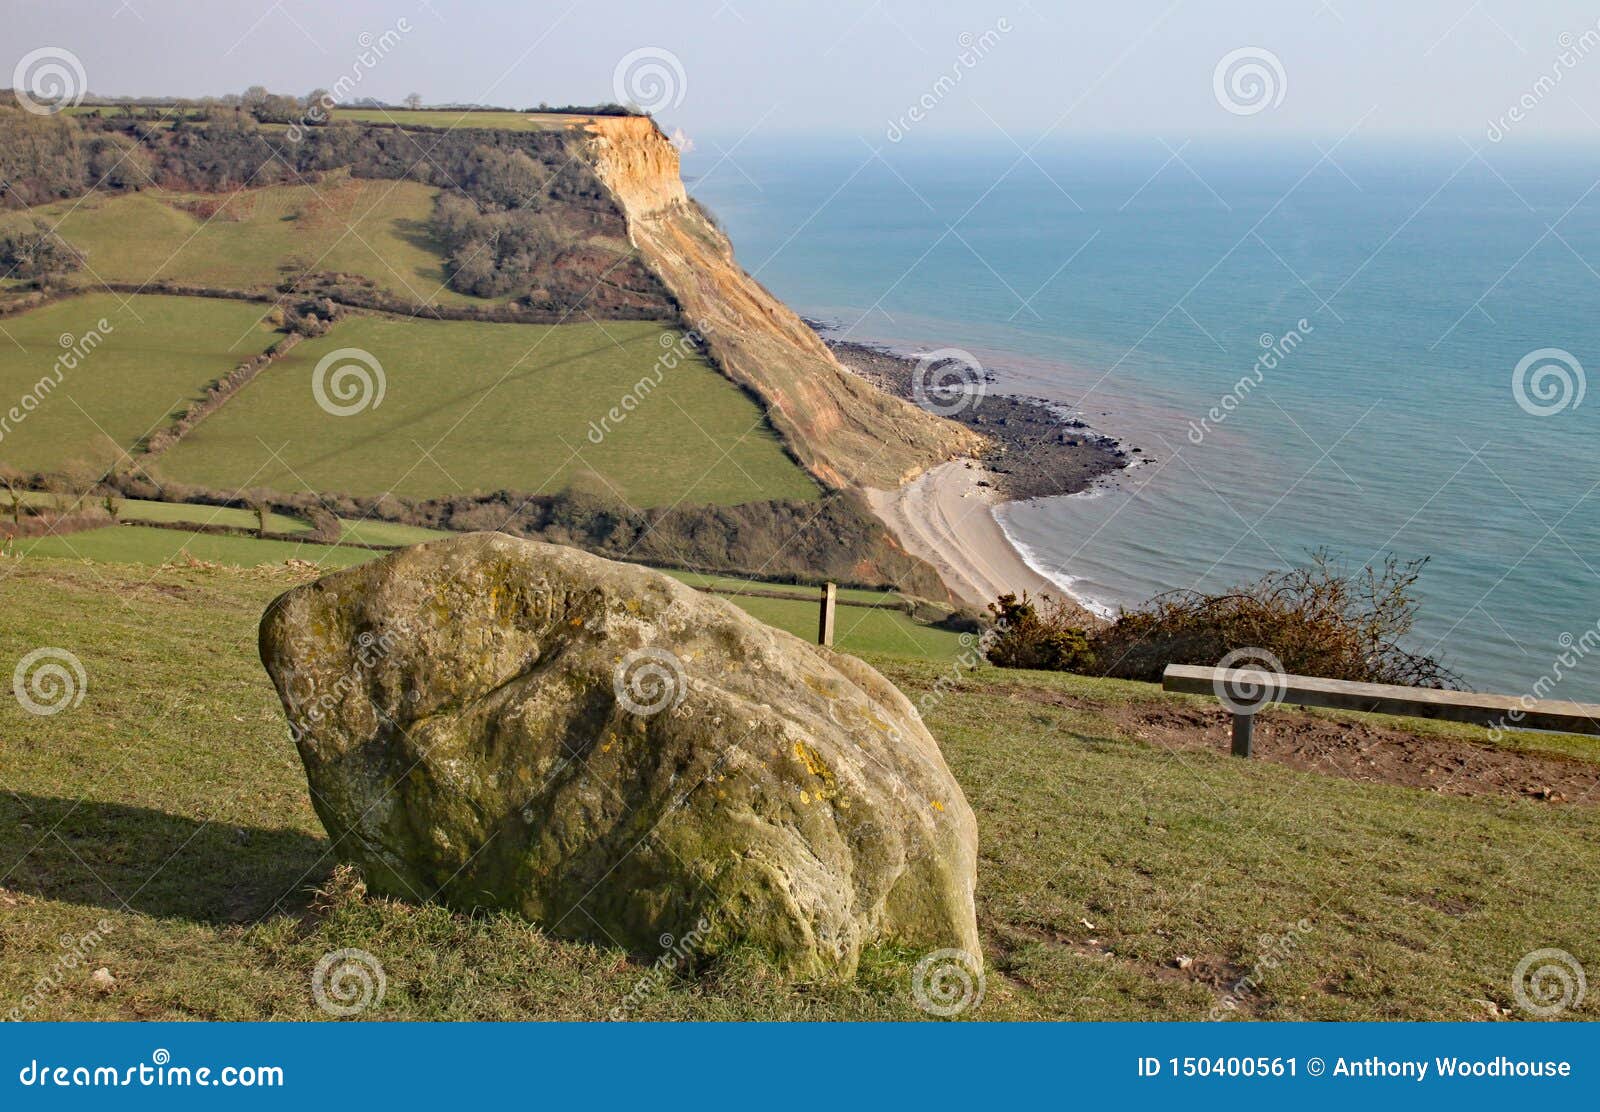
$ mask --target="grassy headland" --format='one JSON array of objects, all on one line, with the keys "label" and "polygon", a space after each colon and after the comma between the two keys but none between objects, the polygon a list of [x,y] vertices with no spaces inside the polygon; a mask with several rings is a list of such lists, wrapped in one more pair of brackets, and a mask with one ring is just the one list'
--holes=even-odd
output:
[{"label": "grassy headland", "polygon": [[[1592,955],[1592,910],[1600,893],[1600,808],[1491,793],[1453,795],[1225,756],[1221,748],[1176,749],[1142,737],[1136,715],[1212,711],[1211,701],[1164,697],[1147,685],[874,657],[874,661],[921,705],[980,821],[979,914],[988,964],[986,998],[966,1019],[1203,1019],[1218,1009],[1243,1019],[1472,1019],[1518,1016],[1508,982],[1520,956],[1544,945]],[[255,657],[255,626],[265,602],[300,578],[290,570],[137,569],[29,559],[0,565],[0,659],[12,660],[41,643],[63,646],[82,660],[89,682],[81,705],[48,718],[24,714],[12,700],[0,701],[0,858],[0,996],[29,1000],[31,1019],[320,1018],[308,988],[311,966],[332,948],[362,947],[384,962],[389,991],[370,1019],[605,1018],[648,975],[651,956],[556,940],[511,915],[466,916],[366,897],[334,868],[273,691]],[[855,985],[782,985],[756,956],[732,961],[697,980],[670,978],[628,1014],[641,1019],[921,1019],[908,985],[918,954],[874,951]],[[62,934],[82,935],[104,919],[111,927],[89,961],[43,994],[33,988],[58,958]],[[1339,732],[1365,728],[1352,716],[1281,712],[1268,728],[1293,729],[1303,718]],[[1457,746],[1483,746],[1482,730],[1401,724]],[[97,991],[88,973],[102,965],[117,979],[114,991]],[[1600,1018],[1594,996],[1566,1018]]]}]

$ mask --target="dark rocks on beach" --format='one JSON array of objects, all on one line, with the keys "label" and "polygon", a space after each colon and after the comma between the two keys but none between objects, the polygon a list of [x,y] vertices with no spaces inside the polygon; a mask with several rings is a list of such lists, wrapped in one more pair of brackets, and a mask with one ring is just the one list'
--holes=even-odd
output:
[{"label": "dark rocks on beach", "polygon": [[[1057,407],[1042,399],[987,393],[978,404],[950,414],[951,418],[985,435],[996,445],[993,453],[982,462],[996,477],[996,488],[1007,501],[1078,493],[1090,487],[1096,479],[1128,466],[1128,454],[1113,439],[1095,434],[1081,420],[1063,415]],[[913,380],[919,361],[878,346],[823,338],[838,359],[847,368],[886,392],[912,400]],[[820,332],[826,332],[819,322],[807,321]],[[994,383],[994,377],[986,373],[985,383]]]}]

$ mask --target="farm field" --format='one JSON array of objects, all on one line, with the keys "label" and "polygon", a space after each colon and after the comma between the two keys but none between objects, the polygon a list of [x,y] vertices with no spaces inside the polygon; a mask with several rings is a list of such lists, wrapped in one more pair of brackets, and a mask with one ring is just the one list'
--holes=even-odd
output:
[{"label": "farm field", "polygon": [[478,128],[517,131],[555,130],[574,126],[595,117],[584,115],[550,114],[533,114],[514,111],[492,110],[433,110],[336,108],[332,113],[334,122],[377,123],[440,128]]},{"label": "farm field", "polygon": [[39,381],[54,378],[54,363],[65,350],[60,339],[80,337],[104,318],[111,329],[73,370],[62,369],[61,383],[46,390],[46,397],[0,438],[0,462],[22,470],[53,470],[75,461],[107,466],[201,393],[206,385],[281,338],[259,323],[260,307],[239,302],[146,295],[127,297],[97,293],[73,297],[0,321],[0,393],[7,409],[36,390]]},{"label": "farm field", "polygon": [[86,278],[142,284],[162,280],[233,289],[270,289],[285,277],[312,270],[360,274],[396,296],[423,303],[488,305],[494,303],[446,289],[441,255],[428,230],[436,189],[416,182],[345,178],[314,186],[272,186],[226,194],[188,194],[154,190],[118,195],[92,195],[0,218],[17,221],[32,213],[58,225],[60,234],[87,254]]},{"label": "farm field", "polygon": [[[260,524],[254,511],[238,508],[134,499],[124,499],[120,501],[119,516],[125,521],[198,525],[214,525],[253,530]],[[101,500],[93,496],[59,496],[45,492],[27,491],[19,493],[24,504],[64,508],[70,511],[78,508],[93,509],[100,507]],[[268,531],[284,533],[309,531],[310,523],[284,514],[268,513],[267,524]]]},{"label": "farm field", "polygon": [[[260,523],[255,511],[240,508],[134,499],[122,499],[118,508],[121,521],[194,525],[212,525],[240,529],[256,530]],[[408,545],[452,535],[447,531],[380,521],[342,521],[341,542],[380,545]],[[302,533],[312,531],[310,521],[279,513],[268,513],[266,523],[267,531],[275,533]],[[55,506],[63,502],[57,495],[39,492],[20,492],[24,504]],[[101,502],[97,497],[66,499],[66,508],[98,508]]]},{"label": "farm field", "polygon": [[[1472,1020],[1516,1017],[1509,973],[1531,946],[1559,946],[1586,960],[1593,954],[1593,909],[1600,896],[1600,807],[1497,795],[1450,795],[1227,756],[1216,701],[1165,696],[1149,685],[978,667],[949,678],[949,665],[871,657],[924,711],[978,817],[980,850],[978,912],[987,965],[987,993],[962,1019],[1198,1020],[1202,1018]],[[358,946],[383,960],[389,991],[366,1019],[603,1019],[641,982],[649,962],[611,947],[562,941],[509,914],[469,916],[369,897],[333,863],[273,690],[255,656],[256,624],[267,601],[304,577],[289,570],[132,569],[25,559],[0,565],[0,661],[47,643],[71,650],[86,670],[83,703],[55,716],[28,716],[11,700],[0,701],[1,796],[0,995],[30,1001],[29,1019],[318,1019],[307,972],[330,949]],[[694,980],[670,977],[638,999],[633,1019],[926,1019],[908,988],[917,953],[870,951],[857,984],[782,984],[757,956],[735,957]],[[67,934],[80,935],[104,919],[111,924],[94,958],[117,978],[115,993],[96,992],[84,965],[51,990],[28,996]],[[1210,712],[1211,749],[1176,749],[1151,741],[1130,715],[1181,716]],[[1359,717],[1269,710],[1263,731],[1312,722],[1356,730]],[[1483,730],[1388,720],[1467,747],[1483,745]],[[1600,1019],[1594,993],[1564,1018]],[[1540,908],[1538,935],[1530,937],[1526,908]],[[1228,993],[1248,973],[1252,988]]]},{"label": "farm field", "polygon": [[[241,568],[281,565],[288,558],[309,561],[327,569],[348,566],[381,556],[380,552],[359,548],[187,532],[121,524],[56,536],[22,539],[15,542],[15,553],[29,561],[39,559],[158,566],[183,561],[184,557]],[[955,633],[918,624],[898,610],[839,607],[836,620],[836,646],[843,651],[951,661],[968,647]],[[815,638],[818,610],[814,595],[797,595],[795,601],[754,597],[731,597],[727,600],[763,621],[808,640]],[[380,522],[345,522],[344,541],[366,544],[412,544],[451,535],[444,532]],[[254,528],[254,515],[246,511],[129,501],[124,503],[124,516],[130,520],[150,507],[162,507],[142,520],[189,521],[182,511],[199,510],[193,517],[233,525],[247,518]],[[734,581],[748,589],[789,590],[792,585]],[[665,573],[686,582],[708,578],[684,572]],[[308,527],[294,518],[283,518],[290,524],[303,531]],[[234,516],[219,519],[206,516],[207,511]],[[15,565],[0,564],[0,576]],[[179,516],[158,516],[176,510]]]},{"label": "farm field", "polygon": [[[592,443],[590,427],[634,390],[678,334],[653,322],[598,322],[549,326],[429,321],[364,315],[345,319],[324,337],[301,344],[188,434],[159,461],[159,471],[170,479],[228,490],[254,486],[280,490],[437,497],[502,489],[531,494],[559,492],[581,473],[594,472],[615,495],[638,507],[815,498],[818,488],[785,453],[755,403],[706,363],[686,359],[654,386],[624,421]],[[383,367],[382,403],[345,417],[324,410],[313,395],[312,376],[320,358],[346,347],[368,351]]]},{"label": "farm field", "polygon": [[341,542],[346,543],[399,546],[416,544],[453,535],[450,531],[373,520],[342,520]]},{"label": "farm field", "polygon": [[[244,568],[280,564],[289,559],[301,559],[329,568],[353,565],[381,554],[368,549],[330,546],[309,542],[294,542],[188,532],[135,525],[121,525],[15,541],[15,552],[29,564],[36,558],[155,566],[183,560],[185,556],[195,560]],[[10,567],[0,564],[0,574]]]},{"label": "farm field", "polygon": [[[842,651],[949,661],[966,651],[973,640],[949,631],[919,624],[899,610],[840,606],[835,609],[835,646]],[[723,597],[765,623],[812,641],[816,637],[819,607],[815,599],[793,601],[763,597]]]}]

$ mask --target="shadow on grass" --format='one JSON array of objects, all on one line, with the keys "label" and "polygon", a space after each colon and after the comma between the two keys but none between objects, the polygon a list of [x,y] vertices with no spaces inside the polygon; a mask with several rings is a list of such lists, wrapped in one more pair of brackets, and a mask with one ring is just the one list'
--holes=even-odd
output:
[{"label": "shadow on grass", "polygon": [[321,883],[334,865],[327,840],[294,830],[273,830],[197,820],[139,806],[15,793],[0,793],[0,887],[48,899],[210,924],[251,922],[280,910],[292,911],[306,905],[309,886]]}]

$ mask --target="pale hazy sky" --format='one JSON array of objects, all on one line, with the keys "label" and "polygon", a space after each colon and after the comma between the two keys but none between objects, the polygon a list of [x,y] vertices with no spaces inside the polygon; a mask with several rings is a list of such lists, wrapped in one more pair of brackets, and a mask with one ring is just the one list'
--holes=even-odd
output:
[{"label": "pale hazy sky", "polygon": [[[513,105],[614,99],[619,62],[637,51],[636,66],[658,63],[666,86],[646,84],[646,94],[665,97],[657,118],[694,134],[795,131],[882,134],[920,101],[930,106],[917,127],[927,136],[1007,132],[1017,137],[1117,131],[1178,136],[1219,133],[1410,133],[1481,136],[1521,100],[1530,103],[1513,127],[1520,137],[1600,136],[1600,6],[1562,0],[1173,0],[946,2],[931,0],[692,0],[658,4],[631,0],[418,2],[83,0],[0,0],[0,86],[32,51],[67,50],[80,62],[90,90],[104,94],[221,94],[253,83],[300,94],[360,69],[356,94],[396,100],[415,90],[428,102],[483,101]],[[1237,50],[1266,84],[1231,93],[1232,112],[1215,88],[1219,61]],[[357,61],[363,43],[403,25],[389,51],[368,70]]]}]

